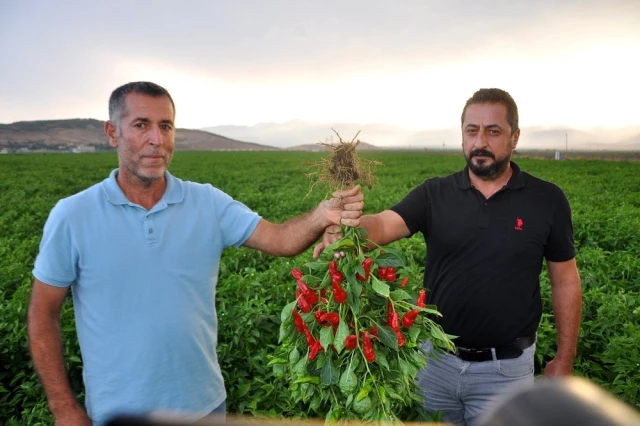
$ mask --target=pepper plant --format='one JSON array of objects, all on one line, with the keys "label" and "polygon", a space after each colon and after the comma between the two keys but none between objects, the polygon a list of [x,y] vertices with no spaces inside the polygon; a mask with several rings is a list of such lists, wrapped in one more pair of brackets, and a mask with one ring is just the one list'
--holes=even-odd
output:
[{"label": "pepper plant", "polygon": [[[435,306],[426,304],[426,290],[413,291],[407,284],[411,278],[406,269],[406,260],[397,249],[377,247],[367,252],[366,230],[343,226],[341,238],[326,249],[320,258],[291,270],[292,286],[295,282],[295,299],[282,309],[279,341],[282,355],[270,361],[277,376],[288,378],[292,398],[308,407],[311,417],[324,417],[329,424],[344,419],[357,419],[374,422],[400,420],[398,414],[406,407],[421,399],[416,393],[415,381],[418,370],[424,367],[427,361],[421,344],[430,339],[437,350],[452,350],[454,346],[450,338],[432,319],[440,314]],[[342,257],[333,257],[335,252],[340,252]]]}]

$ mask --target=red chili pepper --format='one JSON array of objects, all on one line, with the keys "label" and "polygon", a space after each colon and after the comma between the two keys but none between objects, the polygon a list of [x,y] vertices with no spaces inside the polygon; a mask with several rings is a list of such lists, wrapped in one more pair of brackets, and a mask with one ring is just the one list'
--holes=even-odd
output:
[{"label": "red chili pepper", "polygon": [[356,348],[357,346],[357,336],[353,334],[351,334],[345,338],[344,347],[347,349],[352,350]]},{"label": "red chili pepper", "polygon": [[304,296],[300,290],[299,289],[296,293],[297,302],[298,306],[303,313],[307,313],[311,311],[312,308],[311,305]]},{"label": "red chili pepper", "polygon": [[402,288],[406,287],[407,284],[409,280],[409,277],[405,277],[401,282],[400,287]]},{"label": "red chili pepper", "polygon": [[385,279],[388,281],[392,282],[397,280],[396,269],[395,267],[387,267]]},{"label": "red chili pepper", "polygon": [[420,307],[418,308],[423,308],[428,305],[425,304],[425,300],[427,297],[427,293],[424,288],[418,293],[418,301],[416,302],[416,306]]},{"label": "red chili pepper", "polygon": [[374,261],[372,258],[367,258],[363,261],[362,265],[365,273],[365,277],[358,273],[357,272],[356,277],[358,281],[364,282],[368,280],[370,276],[370,271]]},{"label": "red chili pepper", "polygon": [[315,319],[318,323],[322,323],[321,317],[325,314],[325,312],[321,310],[317,310],[314,314]]},{"label": "red chili pepper", "polygon": [[399,329],[399,316],[397,312],[393,312],[391,316],[390,322],[389,326],[395,331],[395,330]]},{"label": "red chili pepper", "polygon": [[344,289],[340,286],[340,284],[333,280],[332,285],[334,296],[334,300],[339,304],[344,303],[347,299],[347,294]]},{"label": "red chili pepper", "polygon": [[375,361],[376,357],[376,355],[369,337],[369,332],[365,332],[364,334],[363,345],[363,351],[366,361],[370,363]]},{"label": "red chili pepper", "polygon": [[316,304],[318,301],[318,297],[316,293],[309,288],[307,284],[303,281],[297,278],[296,282],[302,293],[309,303],[312,305]]},{"label": "red chili pepper", "polygon": [[378,327],[373,327],[371,330],[371,334],[377,337],[378,335]]},{"label": "red chili pepper", "polygon": [[316,340],[308,329],[305,329],[304,332],[306,339],[308,347],[311,348],[314,344],[316,341]]},{"label": "red chili pepper", "polygon": [[309,347],[310,351],[308,357],[308,361],[313,361],[318,354],[322,349],[322,346],[318,340],[315,340],[312,346]]},{"label": "red chili pepper", "polygon": [[298,332],[303,333],[306,328],[306,325],[297,310],[293,310],[292,313],[294,320],[295,325],[298,331]]},{"label": "red chili pepper", "polygon": [[411,327],[414,323],[416,319],[419,312],[417,309],[413,309],[406,313],[404,315],[402,319],[402,325],[407,329]]},{"label": "red chili pepper", "polygon": [[333,273],[330,273],[332,281],[336,281],[339,285],[340,284],[344,281],[344,275],[342,272],[338,271],[337,271]]},{"label": "red chili pepper", "polygon": [[291,269],[291,274],[296,280],[300,280],[305,275],[299,270],[300,269],[295,268]]},{"label": "red chili pepper", "polygon": [[388,326],[391,326],[392,318],[394,311],[391,301],[388,301],[387,323]]},{"label": "red chili pepper", "polygon": [[378,278],[385,280],[386,280],[387,267],[379,267],[377,271]]},{"label": "red chili pepper", "polygon": [[334,312],[327,312],[329,313],[324,313],[320,318],[321,322],[328,322],[332,325],[334,326],[338,326],[340,321],[339,314]]},{"label": "red chili pepper", "polygon": [[402,333],[399,328],[398,328],[394,330],[398,340],[398,345],[399,347],[403,347],[405,345],[406,341]]},{"label": "red chili pepper", "polygon": [[329,270],[330,274],[331,274],[335,273],[338,269],[337,267],[337,263],[335,259],[333,260],[331,260],[329,264]]}]

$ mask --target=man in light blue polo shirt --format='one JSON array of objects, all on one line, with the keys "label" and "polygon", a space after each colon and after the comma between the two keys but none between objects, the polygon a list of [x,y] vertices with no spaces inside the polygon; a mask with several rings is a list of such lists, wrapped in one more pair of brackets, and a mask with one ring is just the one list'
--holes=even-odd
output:
[{"label": "man in light blue polo shirt", "polygon": [[[276,256],[291,256],[301,253],[320,237],[328,225],[340,223],[357,227],[363,204],[359,187],[335,193],[332,200],[323,201],[311,212],[280,224],[270,223],[212,185],[183,181],[167,171],[174,150],[175,108],[172,98],[164,88],[149,82],[134,82],[120,87],[112,93],[109,103],[109,120],[105,124],[105,132],[118,154],[119,166],[103,181],[77,194],[59,201],[48,218],[33,272],[35,277],[29,312],[29,338],[34,364],[44,388],[57,426],[101,425],[115,414],[141,414],[157,410],[202,417],[212,412],[224,412],[225,390],[216,353],[217,339],[217,317],[215,307],[215,291],[221,254],[226,247],[247,246]],[[72,291],[77,331],[83,361],[86,411],[79,405],[71,390],[65,371],[59,321],[60,308],[70,287]]]}]

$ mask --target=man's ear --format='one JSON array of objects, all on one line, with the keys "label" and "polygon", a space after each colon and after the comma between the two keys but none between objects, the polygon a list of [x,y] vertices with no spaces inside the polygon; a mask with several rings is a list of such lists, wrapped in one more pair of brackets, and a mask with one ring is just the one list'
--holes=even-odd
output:
[{"label": "man's ear", "polygon": [[512,136],[512,149],[515,149],[519,140],[520,133],[520,129],[517,129]]},{"label": "man's ear", "polygon": [[116,148],[118,147],[117,136],[117,129],[115,125],[110,121],[106,121],[104,127],[105,132],[107,136],[109,139],[109,143],[111,147]]}]

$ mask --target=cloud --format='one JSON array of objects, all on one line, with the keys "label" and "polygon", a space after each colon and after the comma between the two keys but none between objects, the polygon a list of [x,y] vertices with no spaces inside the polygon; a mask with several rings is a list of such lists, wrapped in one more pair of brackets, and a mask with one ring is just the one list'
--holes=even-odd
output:
[{"label": "cloud", "polygon": [[[260,121],[285,121],[293,118],[374,122],[388,119],[393,124],[411,126],[455,116],[460,105],[477,87],[492,85],[508,88],[524,108],[535,103],[536,111],[527,116],[548,120],[573,114],[590,122],[589,111],[578,112],[587,98],[574,102],[583,92],[598,94],[597,109],[610,100],[617,104],[622,89],[632,93],[640,71],[630,58],[640,57],[640,2],[633,0],[613,0],[605,3],[597,0],[483,1],[366,0],[305,2],[291,0],[199,1],[134,1],[122,0],[87,2],[73,0],[60,3],[38,0],[6,5],[0,18],[0,49],[5,59],[0,71],[0,122],[36,118],[66,118],[89,115],[104,120],[109,92],[124,82],[148,78],[164,85],[179,99],[178,110],[185,125],[196,127],[233,123],[250,124]],[[542,95],[556,92],[568,102],[563,111],[555,101],[545,116]]]}]

